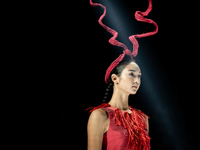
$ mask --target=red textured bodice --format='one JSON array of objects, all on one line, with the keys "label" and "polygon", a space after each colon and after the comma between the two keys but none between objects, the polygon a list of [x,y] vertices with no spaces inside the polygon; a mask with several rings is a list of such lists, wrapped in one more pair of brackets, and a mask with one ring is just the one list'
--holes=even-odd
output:
[{"label": "red textured bodice", "polygon": [[104,134],[103,138],[102,149],[105,150],[131,150],[129,149],[136,150],[150,150],[150,138],[147,131],[146,119],[145,118],[146,115],[141,111],[130,107],[130,111],[126,111],[120,110],[106,103],[103,103],[103,104],[90,110],[91,113],[94,110],[99,108],[103,109],[107,112],[110,122],[109,128],[108,131]]}]

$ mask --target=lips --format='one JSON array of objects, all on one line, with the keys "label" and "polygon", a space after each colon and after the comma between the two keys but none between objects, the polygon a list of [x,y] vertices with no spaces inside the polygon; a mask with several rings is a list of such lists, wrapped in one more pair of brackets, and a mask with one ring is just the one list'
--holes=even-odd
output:
[{"label": "lips", "polygon": [[137,86],[134,86],[132,87],[137,89]]}]

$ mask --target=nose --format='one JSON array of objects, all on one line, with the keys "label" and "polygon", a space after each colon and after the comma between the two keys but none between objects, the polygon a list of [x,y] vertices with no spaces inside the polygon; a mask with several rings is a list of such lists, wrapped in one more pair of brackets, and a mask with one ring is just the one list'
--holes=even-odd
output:
[{"label": "nose", "polygon": [[140,78],[136,77],[134,82],[138,85],[140,85]]}]

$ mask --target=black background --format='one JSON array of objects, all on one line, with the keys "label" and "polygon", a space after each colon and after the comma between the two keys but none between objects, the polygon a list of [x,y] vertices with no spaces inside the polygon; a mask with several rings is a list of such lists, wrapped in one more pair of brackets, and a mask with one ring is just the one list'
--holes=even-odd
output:
[{"label": "black background", "polygon": [[[41,52],[37,52],[40,57],[40,85],[38,88],[41,95],[41,106],[42,112],[40,116],[41,120],[37,121],[38,131],[36,141],[40,143],[45,147],[60,149],[87,149],[87,121],[89,116],[85,109],[90,106],[96,106],[102,103],[106,86],[104,79],[105,72],[110,63],[122,52],[122,49],[111,45],[108,42],[111,35],[96,22],[103,11],[100,7],[92,7],[87,0],[76,0],[68,2],[50,2],[43,4],[40,8],[42,12],[37,14],[39,21],[36,22],[35,29],[39,29],[38,41],[42,42]],[[153,0],[153,9],[147,18],[151,18],[159,25],[159,32],[154,36],[138,39],[140,47],[136,61],[139,65],[142,71],[142,84],[137,94],[130,97],[130,105],[141,110],[150,116],[150,128],[151,144],[152,150],[197,150],[199,125],[198,104],[199,81],[198,40],[198,4],[193,1],[170,0],[166,1],[160,0]],[[97,0],[94,2],[100,2],[107,7],[107,14],[103,22],[107,25],[119,32],[118,40],[124,42],[131,51],[133,47],[128,39],[130,35],[143,33],[154,30],[154,26],[134,20],[134,14],[136,10],[146,11],[148,5],[148,0],[142,0],[135,1],[129,0]],[[116,16],[112,16],[113,12],[109,11],[113,7],[118,9]],[[122,24],[118,30],[116,24]],[[117,21],[112,24],[112,20]]]}]

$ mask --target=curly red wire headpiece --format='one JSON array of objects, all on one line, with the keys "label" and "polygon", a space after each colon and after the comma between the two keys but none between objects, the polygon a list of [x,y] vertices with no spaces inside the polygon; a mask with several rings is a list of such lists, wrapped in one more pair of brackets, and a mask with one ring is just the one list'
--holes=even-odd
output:
[{"label": "curly red wire headpiece", "polygon": [[152,9],[152,0],[149,0],[149,5],[146,11],[145,12],[137,11],[135,12],[135,16],[136,20],[143,22],[150,23],[148,24],[152,24],[155,26],[155,30],[151,32],[129,36],[129,40],[132,42],[133,46],[133,50],[131,53],[130,49],[129,51],[126,45],[122,43],[117,40],[116,39],[118,35],[118,32],[110,28],[104,24],[102,23],[102,19],[105,17],[106,13],[106,7],[99,3],[93,3],[92,0],[90,0],[90,4],[93,6],[99,6],[103,8],[104,10],[103,14],[100,17],[98,21],[100,25],[104,28],[110,33],[113,35],[109,40],[109,43],[115,46],[121,47],[124,49],[123,54],[122,54],[115,60],[114,60],[108,68],[106,72],[105,78],[105,82],[108,83],[108,80],[111,72],[123,59],[125,55],[129,55],[134,61],[133,57],[136,57],[138,53],[138,50],[139,46],[138,42],[136,38],[140,38],[150,36],[156,34],[158,31],[158,26],[154,21],[150,19],[144,18],[144,16],[148,16],[148,15]]}]

